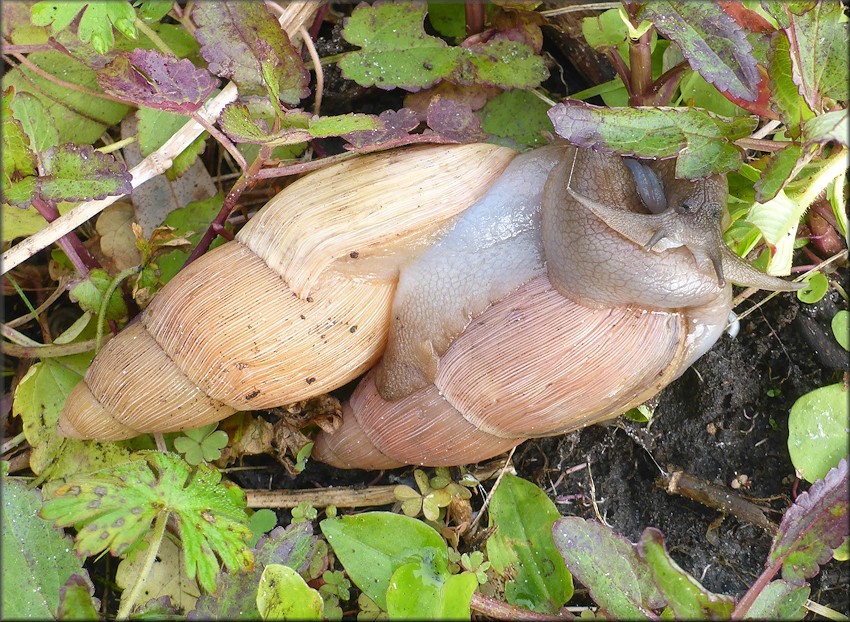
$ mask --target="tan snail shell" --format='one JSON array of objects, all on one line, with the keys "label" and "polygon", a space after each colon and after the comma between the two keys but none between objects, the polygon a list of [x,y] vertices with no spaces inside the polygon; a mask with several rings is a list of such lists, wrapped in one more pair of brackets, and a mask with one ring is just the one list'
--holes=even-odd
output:
[{"label": "tan snail shell", "polygon": [[282,191],[241,230],[236,241],[221,246],[184,269],[156,297],[138,320],[106,345],[68,399],[59,426],[67,437],[110,439],[196,427],[225,418],[234,412],[295,402],[341,386],[374,366],[345,407],[341,429],[318,436],[313,457],[344,468],[388,468],[405,464],[454,465],[489,458],[531,437],[558,434],[609,418],[657,393],[711,346],[722,331],[730,309],[731,289],[724,278],[773,289],[790,289],[789,283],[760,274],[725,248],[720,237],[719,213],[726,200],[726,183],[720,176],[694,182],[674,179],[672,161],[646,164],[559,145],[520,155],[506,148],[483,144],[417,148],[365,156],[309,174]]}]

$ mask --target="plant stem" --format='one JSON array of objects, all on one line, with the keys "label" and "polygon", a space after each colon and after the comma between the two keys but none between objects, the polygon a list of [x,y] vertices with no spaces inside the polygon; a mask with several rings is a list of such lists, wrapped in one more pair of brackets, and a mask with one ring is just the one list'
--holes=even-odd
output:
[{"label": "plant stem", "polygon": [[756,599],[773,577],[780,569],[783,563],[777,563],[771,567],[767,568],[750,587],[735,607],[730,617],[733,620],[739,620],[743,618],[749,610]]},{"label": "plant stem", "polygon": [[119,610],[115,619],[127,619],[137,600],[154,563],[161,544],[167,522],[170,512],[161,512],[157,517],[154,526],[153,535],[148,552],[144,562],[143,566],[137,576],[136,581],[123,605]]},{"label": "plant stem", "polygon": [[141,266],[133,266],[122,271],[112,280],[107,288],[99,309],[96,336],[96,352],[100,351],[102,344],[108,306],[111,298],[114,293],[118,288],[123,280],[130,276],[137,273],[141,270]]},{"label": "plant stem", "polygon": [[226,149],[236,161],[243,172],[248,168],[246,160],[231,141],[211,123],[196,112],[194,112],[191,117],[198,123]]},{"label": "plant stem", "polygon": [[566,609],[561,609],[557,615],[540,613],[509,604],[476,592],[472,596],[470,604],[470,608],[489,617],[500,619],[527,620],[542,620],[563,619],[572,620],[576,618]]},{"label": "plant stem", "polygon": [[149,38],[163,54],[177,58],[177,56],[159,36],[159,35],[140,18],[136,17],[135,22],[135,26]]},{"label": "plant stem", "polygon": [[26,433],[22,432],[3,443],[0,449],[0,453],[5,454],[10,450],[14,448],[18,445],[25,440],[25,434]]},{"label": "plant stem", "polygon": [[[86,277],[91,269],[100,267],[100,265],[84,246],[74,232],[70,232],[57,240],[57,244],[60,246],[83,277]],[[50,223],[57,219],[60,215],[56,207],[39,197],[35,197],[32,202],[33,207]]]},{"label": "plant stem", "polygon": [[631,95],[630,100],[630,105],[647,105],[647,97],[651,97],[652,90],[651,40],[654,29],[650,28],[636,41],[631,41],[629,46]]},{"label": "plant stem", "polygon": [[107,154],[118,150],[136,141],[136,135],[130,136],[121,140],[104,146],[96,149],[96,151]]},{"label": "plant stem", "polygon": [[485,18],[483,2],[480,0],[469,0],[465,3],[466,33],[467,37],[481,33],[483,31]]},{"label": "plant stem", "polygon": [[6,343],[2,343],[4,354],[17,358],[41,359],[67,356],[92,351],[96,348],[96,340],[95,339],[65,344],[54,344],[20,345]]}]

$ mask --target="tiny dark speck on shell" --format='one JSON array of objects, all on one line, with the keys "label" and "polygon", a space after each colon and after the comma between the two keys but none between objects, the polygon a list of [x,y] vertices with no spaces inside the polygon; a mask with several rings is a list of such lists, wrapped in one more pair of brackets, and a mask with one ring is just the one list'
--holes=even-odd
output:
[{"label": "tiny dark speck on shell", "polygon": [[246,400],[250,400],[255,398],[260,395],[260,391],[255,389],[244,396]]},{"label": "tiny dark speck on shell", "polygon": [[359,256],[359,252],[357,251],[352,251],[349,256],[353,259],[357,259]]},{"label": "tiny dark speck on shell", "polygon": [[306,383],[309,384],[311,384],[316,381],[316,378],[314,377],[310,377],[306,379]]}]

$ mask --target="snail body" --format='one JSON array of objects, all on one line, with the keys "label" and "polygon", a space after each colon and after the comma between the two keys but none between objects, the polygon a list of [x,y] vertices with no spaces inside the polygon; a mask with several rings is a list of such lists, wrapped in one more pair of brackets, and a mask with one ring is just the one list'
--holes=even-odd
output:
[{"label": "snail body", "polygon": [[656,394],[710,347],[722,332],[732,303],[729,280],[774,289],[790,289],[784,281],[761,274],[727,250],[720,239],[719,214],[726,195],[725,179],[676,180],[671,162],[644,163],[555,144],[523,155],[494,145],[461,145],[422,148],[367,156],[308,175],[284,190],[241,230],[236,241],[221,246],[187,267],[157,295],[138,321],[108,343],[67,402],[59,427],[68,436],[109,439],[198,427],[238,411],[291,403],[331,390],[369,371],[344,407],[342,426],[332,434],[319,433],[312,456],[343,468],[390,468],[405,464],[452,465],[487,459],[531,437],[562,433],[612,417]]}]

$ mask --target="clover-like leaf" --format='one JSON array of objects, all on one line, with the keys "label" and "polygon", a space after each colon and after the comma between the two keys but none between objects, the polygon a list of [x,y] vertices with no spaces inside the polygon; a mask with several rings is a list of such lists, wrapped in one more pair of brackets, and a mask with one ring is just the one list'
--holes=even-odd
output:
[{"label": "clover-like leaf", "polygon": [[577,146],[592,148],[605,152],[665,159],[678,156],[676,167],[676,177],[693,179],[736,170],[743,164],[743,150],[732,142],[751,133],[758,124],[758,117],[725,118],[702,110],[690,108],[602,108],[574,100],[566,100],[551,109],[548,113],[556,132]]},{"label": "clover-like leaf", "polygon": [[227,433],[220,430],[216,430],[217,424],[213,423],[196,429],[183,431],[183,435],[174,439],[174,448],[183,455],[188,464],[197,465],[203,462],[210,462],[221,457],[221,451],[227,444],[229,439]]},{"label": "clover-like leaf", "polygon": [[691,67],[719,89],[747,101],[755,101],[758,96],[758,85],[761,80],[752,46],[747,39],[744,29],[724,11],[719,3],[682,0],[657,0],[643,5],[639,14],[640,19],[650,19],[659,31],[678,44]]},{"label": "clover-like leaf", "polygon": [[177,113],[190,114],[200,108],[206,98],[217,85],[217,80],[205,69],[195,67],[189,59],[178,60],[154,50],[137,49],[129,54],[123,53],[99,73],[98,82],[104,91],[143,106]]},{"label": "clover-like leaf", "polygon": [[198,2],[195,6],[192,16],[199,27],[195,34],[201,45],[201,54],[208,63],[211,72],[222,77],[230,78],[236,83],[242,96],[267,94],[266,81],[263,74],[271,72],[275,78],[268,81],[273,84],[276,96],[285,103],[294,104],[308,95],[309,75],[300,57],[276,19],[262,2]]},{"label": "clover-like leaf", "polygon": [[42,26],[51,25],[53,33],[66,29],[83,10],[77,32],[79,39],[84,42],[90,41],[97,52],[103,54],[112,49],[115,44],[113,25],[128,38],[135,39],[137,35],[135,24],[135,12],[130,4],[122,0],[103,0],[96,2],[84,1],[56,1],[44,0],[32,6],[32,23]]},{"label": "clover-like leaf", "polygon": [[218,470],[202,465],[194,470],[176,455],[157,452],[140,452],[129,462],[71,480],[57,488],[42,508],[40,515],[58,526],[77,526],[76,547],[80,555],[89,556],[107,550],[114,555],[121,555],[139,542],[156,518],[165,512],[173,514],[183,547],[187,577],[197,579],[204,589],[213,592],[220,559],[230,571],[251,569],[254,556],[245,543],[252,536],[247,524],[244,493],[230,484],[221,482],[221,475]]}]

